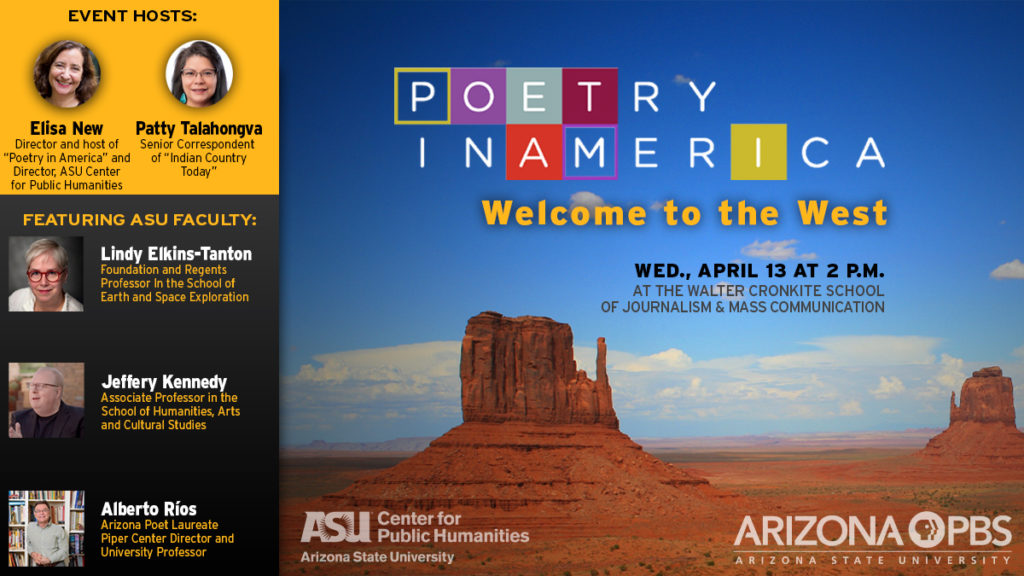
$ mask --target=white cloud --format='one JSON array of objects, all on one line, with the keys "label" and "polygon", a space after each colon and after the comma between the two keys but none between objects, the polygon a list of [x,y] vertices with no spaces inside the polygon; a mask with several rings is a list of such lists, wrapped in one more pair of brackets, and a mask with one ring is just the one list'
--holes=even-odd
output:
[{"label": "white cloud", "polygon": [[614,370],[626,372],[674,372],[686,370],[691,367],[693,363],[691,358],[679,349],[671,348],[651,355],[636,357],[618,363],[610,367]]},{"label": "white cloud", "polygon": [[940,358],[938,372],[922,386],[916,389],[916,395],[920,398],[929,398],[948,397],[951,391],[958,390],[966,377],[963,360],[943,353]]},{"label": "white cloud", "polygon": [[[596,371],[596,359],[597,351],[596,347],[575,345],[574,348],[574,359],[577,364],[577,369],[586,371],[591,378],[595,377]],[[606,362],[608,367],[613,371],[615,366],[636,361],[638,357],[637,355],[608,348],[607,353]]]},{"label": "white cloud", "polygon": [[332,431],[337,423],[351,427],[362,421],[405,418],[411,409],[427,417],[450,419],[461,411],[461,387],[459,377],[461,342],[428,342],[417,344],[339,352],[315,356],[316,363],[302,366],[298,373],[283,380],[281,393],[282,403],[282,429],[291,431],[303,429],[309,421],[328,422]]},{"label": "white cloud", "polygon": [[940,358],[940,362],[942,369],[936,379],[939,383],[949,387],[959,386],[966,377],[963,359],[953,357],[947,354],[943,353]]},{"label": "white cloud", "polygon": [[573,208],[580,206],[586,207],[591,209],[596,207],[605,205],[604,199],[594,193],[587,191],[578,191],[570,196],[570,207]]},{"label": "white cloud", "polygon": [[678,85],[687,85],[693,80],[681,74],[676,74],[673,79],[673,82]]},{"label": "white cloud", "polygon": [[[893,426],[895,421],[924,425],[931,421],[915,421],[916,410],[944,402],[941,396],[920,397],[921,391],[934,386],[948,398],[949,391],[944,383],[940,389],[935,380],[947,381],[958,378],[964,361],[937,352],[941,339],[922,336],[829,336],[801,344],[812,349],[762,358],[754,355],[699,359],[674,348],[647,356],[609,351],[610,376],[617,413],[629,427],[654,419],[684,422],[706,422],[713,427],[722,421],[766,422],[775,421],[813,421],[828,430],[830,418],[848,417],[849,426]],[[867,406],[865,402],[884,401],[886,406]],[[674,357],[681,361],[672,363],[663,360]]]},{"label": "white cloud", "polygon": [[314,360],[320,365],[305,364],[291,380],[310,382],[335,382],[353,379],[380,381],[396,380],[408,375],[429,378],[458,375],[461,343],[454,341],[440,341],[380,348],[337,352],[315,356]]},{"label": "white cloud", "polygon": [[591,219],[596,218],[595,208],[607,205],[603,198],[589,191],[579,191],[572,194],[570,198],[570,210],[582,207],[587,209]]},{"label": "white cloud", "polygon": [[787,370],[795,368],[808,368],[814,366],[832,366],[928,364],[934,362],[934,355],[930,352],[938,343],[939,339],[915,336],[898,336],[876,335],[874,336],[841,336],[820,338],[806,344],[819,349],[810,351],[761,358],[758,363],[760,368],[770,370]]},{"label": "white cloud", "polygon": [[677,399],[683,397],[685,392],[683,387],[672,387],[670,388],[665,388],[660,391],[655,395],[657,398],[668,399]]},{"label": "white cloud", "polygon": [[906,389],[901,380],[898,377],[888,378],[881,376],[879,380],[879,386],[870,392],[875,398],[882,399],[890,398],[898,394],[903,393]]},{"label": "white cloud", "polygon": [[849,401],[841,405],[839,414],[842,416],[853,416],[863,414],[863,410],[859,401]]},{"label": "white cloud", "polygon": [[820,418],[822,415],[819,407],[806,404],[790,404],[785,407],[785,419],[789,420],[794,419],[811,419]]},{"label": "white cloud", "polygon": [[663,210],[666,204],[666,201],[656,201],[650,205],[650,212],[658,212]]},{"label": "white cloud", "polygon": [[1014,350],[1013,353],[1016,356],[1020,358],[1024,358],[1024,345],[1022,345]]},{"label": "white cloud", "polygon": [[747,355],[743,356],[737,356],[716,358],[695,362],[695,366],[704,369],[717,370],[733,372],[750,369],[757,365],[758,357],[754,355]]},{"label": "white cloud", "polygon": [[770,260],[813,259],[818,256],[814,253],[806,253],[798,255],[795,246],[800,241],[793,239],[789,239],[791,240],[755,242],[742,248],[741,253],[750,257]]},{"label": "white cloud", "polygon": [[746,387],[747,394],[757,398],[791,400],[795,400],[807,395],[807,388],[790,390],[778,387],[765,386],[760,388]]},{"label": "white cloud", "polygon": [[1024,263],[1019,259],[1014,259],[1013,261],[1002,264],[990,273],[990,276],[997,279],[1024,279]]},{"label": "white cloud", "polygon": [[655,396],[656,398],[673,400],[683,398],[702,398],[708,396],[708,391],[702,387],[700,378],[693,378],[687,386],[680,386],[665,388],[658,392]]}]

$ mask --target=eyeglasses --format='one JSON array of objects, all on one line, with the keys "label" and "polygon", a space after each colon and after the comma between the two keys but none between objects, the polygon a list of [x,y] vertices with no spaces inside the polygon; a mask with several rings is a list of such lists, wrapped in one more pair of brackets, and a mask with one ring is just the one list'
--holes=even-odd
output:
[{"label": "eyeglasses", "polygon": [[211,69],[199,71],[188,69],[181,71],[182,78],[183,77],[190,80],[194,79],[198,76],[202,76],[203,79],[208,81],[213,80],[216,76],[216,71]]},{"label": "eyeglasses", "polygon": [[30,281],[35,282],[39,282],[44,275],[49,282],[56,282],[64,272],[63,270],[50,270],[45,272],[32,269],[34,270],[29,270],[27,274]]},{"label": "eyeglasses", "polygon": [[37,391],[41,390],[46,387],[59,388],[59,386],[54,384],[46,384],[32,383],[27,387],[32,391]]}]

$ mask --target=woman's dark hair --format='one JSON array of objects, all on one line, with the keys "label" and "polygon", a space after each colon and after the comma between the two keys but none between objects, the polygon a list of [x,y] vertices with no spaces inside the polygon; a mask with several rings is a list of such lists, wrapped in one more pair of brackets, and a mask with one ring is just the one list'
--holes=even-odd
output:
[{"label": "woman's dark hair", "polygon": [[76,92],[76,98],[80,104],[85,103],[94,93],[98,85],[99,80],[90,50],[81,43],[70,40],[62,40],[54,43],[46,47],[36,60],[34,71],[35,86],[42,97],[48,99],[53,94],[49,79],[49,72],[53,63],[61,52],[70,49],[78,49],[83,57],[83,64],[82,77]]},{"label": "woman's dark hair", "polygon": [[196,41],[180,51],[176,59],[172,83],[172,93],[180,102],[184,93],[181,76],[187,59],[197,55],[207,58],[214,67],[217,77],[216,89],[210,100],[211,105],[216,103],[227,93],[227,82],[226,73],[219,53],[211,44],[201,41]]}]

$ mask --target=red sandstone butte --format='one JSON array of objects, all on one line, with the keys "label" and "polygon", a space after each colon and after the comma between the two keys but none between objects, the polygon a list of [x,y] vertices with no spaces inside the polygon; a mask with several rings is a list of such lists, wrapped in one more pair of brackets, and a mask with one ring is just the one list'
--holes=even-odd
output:
[{"label": "red sandstone butte", "polygon": [[1008,462],[1019,463],[1024,460],[1024,434],[1016,428],[1016,418],[1013,397],[1012,379],[1003,376],[1000,367],[989,367],[975,372],[963,383],[960,395],[960,405],[956,406],[956,396],[954,391],[950,404],[950,425],[945,431],[930,440],[920,454],[927,457],[941,458],[965,462]]},{"label": "red sandstone butte", "polygon": [[596,382],[575,367],[571,327],[547,318],[527,316],[508,319],[495,312],[485,312],[469,319],[462,345],[461,375],[464,422],[434,441],[424,451],[375,476],[357,482],[345,490],[327,497],[352,506],[425,510],[458,506],[489,510],[525,510],[530,517],[558,516],[566,518],[604,514],[624,514],[655,517],[691,509],[713,491],[704,480],[651,456],[618,429],[605,363],[606,349],[603,337],[598,342]]},{"label": "red sandstone butte", "polygon": [[544,424],[597,424],[618,429],[618,420],[612,406],[611,391],[605,366],[606,347],[603,337],[597,340],[597,381],[590,380],[584,370],[577,371],[573,351],[573,336],[570,326],[548,318],[528,316],[509,318],[495,312],[484,312],[470,319],[462,343],[461,369],[463,414],[465,422],[530,422]]}]

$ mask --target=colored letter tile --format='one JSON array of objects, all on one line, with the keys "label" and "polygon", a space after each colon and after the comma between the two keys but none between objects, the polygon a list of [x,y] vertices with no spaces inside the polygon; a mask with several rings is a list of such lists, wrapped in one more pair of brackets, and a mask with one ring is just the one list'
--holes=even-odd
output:
[{"label": "colored letter tile", "polygon": [[453,68],[452,73],[452,124],[504,124],[506,112],[506,70],[502,68],[473,69],[469,68]]},{"label": "colored letter tile", "polygon": [[507,124],[560,124],[562,113],[562,72],[560,68],[508,68],[507,73]]},{"label": "colored letter tile", "polygon": [[568,125],[618,124],[618,118],[618,73],[616,68],[565,68],[562,72],[562,92],[563,96],[562,113],[562,123]]},{"label": "colored letter tile", "polygon": [[617,126],[565,126],[564,131],[564,179],[617,179],[618,156]]},{"label": "colored letter tile", "polygon": [[446,68],[395,68],[395,124],[448,124],[450,120],[450,103],[449,99],[450,77],[450,70]]},{"label": "colored letter tile", "polygon": [[560,180],[562,176],[562,126],[555,124],[530,125],[520,124],[511,124],[506,127],[506,180]]},{"label": "colored letter tile", "polygon": [[787,180],[787,124],[732,124],[731,129],[731,180]]}]

